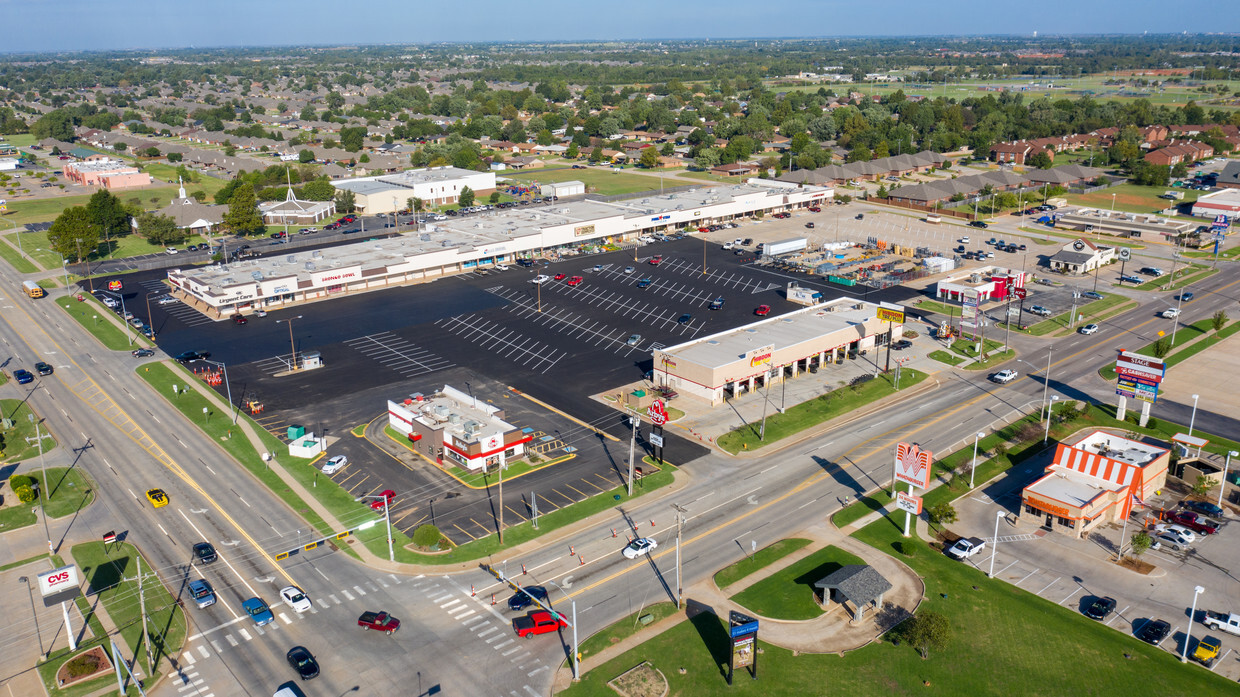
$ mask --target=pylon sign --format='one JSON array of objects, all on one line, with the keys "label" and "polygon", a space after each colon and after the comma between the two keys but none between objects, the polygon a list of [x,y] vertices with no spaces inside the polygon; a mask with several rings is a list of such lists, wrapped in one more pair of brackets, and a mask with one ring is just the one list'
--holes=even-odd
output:
[{"label": "pylon sign", "polygon": [[667,422],[668,416],[663,400],[655,400],[648,409],[647,414],[652,423],[657,426],[662,426]]},{"label": "pylon sign", "polygon": [[923,489],[928,488],[930,476],[932,459],[931,452],[921,450],[917,444],[902,443],[898,443],[895,464],[895,480]]}]

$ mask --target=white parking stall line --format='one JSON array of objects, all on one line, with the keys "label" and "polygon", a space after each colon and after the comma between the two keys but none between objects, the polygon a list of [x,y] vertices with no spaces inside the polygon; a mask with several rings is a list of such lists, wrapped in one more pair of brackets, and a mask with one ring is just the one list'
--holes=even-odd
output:
[{"label": "white parking stall line", "polygon": [[[463,619],[477,614],[477,610],[470,608],[467,606],[463,606],[460,608],[455,608],[449,612],[455,620],[462,621]],[[459,611],[464,610],[464,613]]]},{"label": "white parking stall line", "polygon": [[1042,592],[1046,591],[1048,589],[1055,583],[1063,577],[1058,577],[1052,581],[1035,594],[1036,595],[1041,596]]},{"label": "white parking stall line", "polygon": [[480,638],[499,630],[499,628],[491,624],[485,631],[478,632],[477,636]]},{"label": "white parking stall line", "polygon": [[1131,606],[1125,606],[1123,609],[1116,613],[1114,615],[1106,624],[1109,626],[1117,619],[1120,619],[1123,615],[1123,613]]},{"label": "white parking stall line", "polygon": [[[521,651],[523,647],[517,646],[501,653],[502,657],[506,657],[518,651]],[[500,647],[496,647],[497,650]]]},{"label": "white parking stall line", "polygon": [[341,590],[340,593],[344,596],[346,600],[351,602],[356,599],[346,590]]},{"label": "white parking stall line", "polygon": [[459,604],[463,601],[459,598],[454,597],[441,604],[437,603],[441,609],[446,609],[451,606]]},{"label": "white parking stall line", "polygon": [[[492,637],[484,641],[489,645],[497,641],[505,639],[505,635],[501,634]],[[511,639],[507,640],[511,642]]]},{"label": "white parking stall line", "polygon": [[999,570],[995,575],[1001,574],[1007,570],[1007,569],[1016,564],[1018,560],[1014,559],[1011,563]]},{"label": "white parking stall line", "polygon": [[1032,576],[1040,571],[1040,568],[1036,568],[1031,571],[1024,577],[1019,581],[1014,584],[1015,586],[1019,586],[1026,580]]},{"label": "white parking stall line", "polygon": [[1061,605],[1069,600],[1078,593],[1084,589],[1078,586],[1078,587],[1074,589],[1071,593],[1060,601],[1059,602]]}]

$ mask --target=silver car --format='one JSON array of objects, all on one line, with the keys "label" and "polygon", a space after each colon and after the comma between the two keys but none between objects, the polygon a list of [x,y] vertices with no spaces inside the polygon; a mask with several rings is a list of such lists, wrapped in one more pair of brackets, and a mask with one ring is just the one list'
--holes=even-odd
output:
[{"label": "silver car", "polygon": [[337,472],[348,464],[348,460],[346,456],[342,455],[338,455],[330,458],[326,461],[321,470],[323,474],[330,475]]}]

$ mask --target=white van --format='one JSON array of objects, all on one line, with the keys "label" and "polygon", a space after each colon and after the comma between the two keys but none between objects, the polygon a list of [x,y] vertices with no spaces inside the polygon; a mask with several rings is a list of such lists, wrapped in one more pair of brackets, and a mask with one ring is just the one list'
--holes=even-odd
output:
[{"label": "white van", "polygon": [[305,693],[300,688],[296,683],[290,681],[280,686],[274,694],[273,697],[306,697]]}]

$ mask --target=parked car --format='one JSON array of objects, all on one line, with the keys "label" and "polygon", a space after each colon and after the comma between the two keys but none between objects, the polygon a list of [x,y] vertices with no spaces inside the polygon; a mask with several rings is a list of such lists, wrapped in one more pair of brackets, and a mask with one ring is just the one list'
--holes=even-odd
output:
[{"label": "parked car", "polygon": [[1145,623],[1135,635],[1144,642],[1154,645],[1158,645],[1169,635],[1171,627],[1169,623],[1165,621],[1157,619],[1152,619]]},{"label": "parked car", "polygon": [[374,511],[382,513],[395,496],[395,491],[390,489],[386,489],[376,495],[383,498],[380,500],[375,500],[370,502],[370,506]]},{"label": "parked car", "polygon": [[582,276],[572,276],[571,278],[567,279],[566,284],[570,286],[576,286],[581,284],[584,280]]},{"label": "parked car", "polygon": [[1192,500],[1182,500],[1179,505],[1184,508],[1215,518],[1220,518],[1224,516],[1225,511],[1219,506],[1211,502]]},{"label": "parked car", "polygon": [[1041,316],[1049,316],[1053,313],[1049,309],[1039,305],[1034,305],[1028,310],[1033,314]]},{"label": "parked car", "polygon": [[1120,282],[1126,282],[1135,284],[1139,284],[1144,283],[1142,279],[1138,277],[1130,275],[1121,275],[1119,278]]},{"label": "parked car", "polygon": [[1192,544],[1196,542],[1197,534],[1182,525],[1171,523],[1159,523],[1154,526],[1155,532],[1161,532],[1172,533],[1179,536],[1183,540],[1185,544]]},{"label": "parked car", "polygon": [[551,277],[547,275],[541,274],[531,279],[531,283],[540,285],[548,281]]},{"label": "parked car", "polygon": [[771,309],[769,305],[759,305],[755,310],[755,315],[760,316],[766,316],[770,314]]},{"label": "parked car", "polygon": [[348,464],[348,458],[344,455],[339,455],[329,458],[323,466],[321,472],[326,475],[330,475],[335,473],[344,467]]},{"label": "parked car", "polygon": [[892,349],[898,351],[907,349],[912,347],[912,342],[906,339],[902,339],[897,341],[892,344]]},{"label": "parked car", "polygon": [[652,283],[652,279],[646,277],[638,280],[636,286],[639,288],[645,288],[649,287]]},{"label": "parked car", "polygon": [[240,314],[232,314],[232,320],[235,325],[244,325],[248,323],[248,319],[244,315]]},{"label": "parked car", "polygon": [[1103,299],[1103,295],[1094,291],[1086,291],[1081,293],[1082,297],[1096,300]]},{"label": "parked car", "polygon": [[716,297],[710,304],[709,308],[712,310],[718,310],[722,309],[725,303],[725,298],[721,297]]},{"label": "parked car", "polygon": [[1174,511],[1167,514],[1166,519],[1191,530],[1196,533],[1207,535],[1216,534],[1219,530],[1219,525],[1213,521],[1198,513],[1190,511]]},{"label": "parked car", "polygon": [[636,346],[640,342],[641,338],[641,334],[631,334],[626,341],[627,346]]},{"label": "parked car", "polygon": [[1095,597],[1091,603],[1087,605],[1084,611],[1085,615],[1091,618],[1099,621],[1103,620],[1113,612],[1116,606],[1116,599],[1109,597]]},{"label": "parked car", "polygon": [[1150,536],[1154,543],[1163,546],[1167,546],[1176,551],[1183,549],[1188,547],[1190,543],[1183,537],[1175,533],[1167,531],[1156,531]]},{"label": "parked car", "polygon": [[680,324],[687,324],[691,321],[692,317],[691,313],[684,313],[676,320]]},{"label": "parked car", "polygon": [[631,274],[635,271],[635,267],[633,266],[626,266],[624,269],[624,273],[627,274]]},{"label": "parked car", "polygon": [[651,265],[659,265],[663,260],[662,255],[656,255],[650,259],[648,263]]}]

